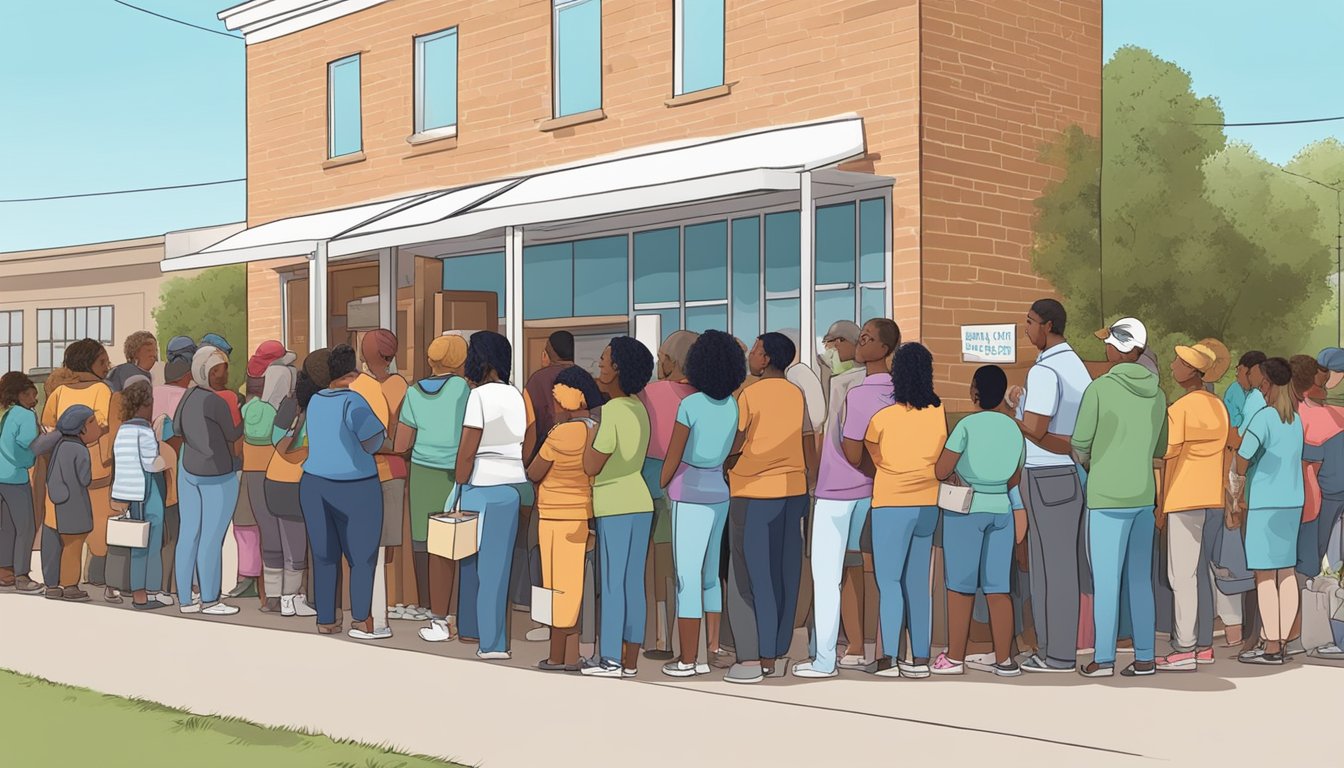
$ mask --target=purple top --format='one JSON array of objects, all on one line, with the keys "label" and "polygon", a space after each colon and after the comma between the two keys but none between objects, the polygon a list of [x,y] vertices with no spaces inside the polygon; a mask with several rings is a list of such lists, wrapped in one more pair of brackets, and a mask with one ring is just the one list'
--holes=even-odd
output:
[{"label": "purple top", "polygon": [[841,438],[863,441],[870,421],[877,412],[893,404],[891,376],[885,372],[867,376],[850,388],[844,397],[842,409],[833,399],[824,436],[816,492],[817,499],[846,501],[871,497],[873,480],[849,464],[843,453]]}]

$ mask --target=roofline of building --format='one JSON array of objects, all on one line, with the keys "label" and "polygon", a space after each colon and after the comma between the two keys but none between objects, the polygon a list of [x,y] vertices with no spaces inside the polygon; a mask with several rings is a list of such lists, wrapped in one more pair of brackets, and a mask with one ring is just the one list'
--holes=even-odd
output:
[{"label": "roofline of building", "polygon": [[228,29],[242,31],[247,45],[262,42],[289,35],[378,5],[388,0],[249,0],[219,12],[217,16]]}]

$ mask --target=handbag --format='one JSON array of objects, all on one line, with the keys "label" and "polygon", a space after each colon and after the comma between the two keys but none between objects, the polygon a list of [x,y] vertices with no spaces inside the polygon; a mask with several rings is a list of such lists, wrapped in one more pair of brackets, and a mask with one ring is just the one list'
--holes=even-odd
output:
[{"label": "handbag", "polygon": [[427,548],[430,554],[447,559],[459,561],[478,553],[479,512],[453,511],[459,495],[460,486],[455,486],[445,503],[443,513],[429,516],[428,525]]},{"label": "handbag", "polygon": [[965,485],[959,476],[954,474],[948,481],[939,484],[938,506],[947,511],[960,514],[969,514],[974,496],[973,489]]},{"label": "handbag", "polygon": [[[143,519],[135,519],[134,515],[138,511],[143,518],[144,502],[130,504],[130,509],[124,514],[109,519],[107,525],[107,545],[138,549],[148,548],[149,539],[149,522]],[[150,482],[151,478],[146,478],[146,483]]]}]

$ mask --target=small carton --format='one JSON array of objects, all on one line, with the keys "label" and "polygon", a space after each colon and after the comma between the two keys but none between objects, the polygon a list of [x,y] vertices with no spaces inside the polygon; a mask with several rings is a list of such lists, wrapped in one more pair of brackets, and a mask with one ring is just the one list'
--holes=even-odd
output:
[{"label": "small carton", "polygon": [[475,512],[454,512],[434,515],[429,517],[427,547],[430,554],[452,560],[461,560],[476,554],[478,550],[478,535],[479,515]]}]

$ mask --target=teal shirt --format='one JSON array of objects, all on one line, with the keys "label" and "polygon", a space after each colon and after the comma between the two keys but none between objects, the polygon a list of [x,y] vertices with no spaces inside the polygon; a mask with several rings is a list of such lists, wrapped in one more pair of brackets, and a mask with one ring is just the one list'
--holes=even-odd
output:
[{"label": "teal shirt", "polygon": [[1238,382],[1234,381],[1227,387],[1223,397],[1223,401],[1229,415],[1231,428],[1238,428],[1242,427],[1248,392],[1242,388]]},{"label": "teal shirt", "polygon": [[32,411],[17,404],[8,408],[0,418],[3,422],[0,426],[0,484],[22,485],[29,482],[28,470],[35,464],[35,457],[29,447],[38,434],[37,415]]},{"label": "teal shirt", "polygon": [[1267,408],[1267,404],[1262,393],[1257,389],[1253,389],[1246,397],[1242,406],[1242,411],[1240,417],[1240,422],[1237,426],[1240,436],[1245,437],[1250,423],[1253,418],[1258,412]]},{"label": "teal shirt", "polygon": [[409,388],[401,407],[399,422],[416,430],[411,456],[412,463],[425,467],[447,470],[455,468],[466,407],[470,389],[465,379],[457,375],[446,378],[437,377],[421,380]]},{"label": "teal shirt", "polygon": [[1248,493],[1248,508],[1255,509],[1302,508],[1305,502],[1302,458],[1304,435],[1301,417],[1295,417],[1291,424],[1285,424],[1273,408],[1262,408],[1249,418],[1239,455],[1251,463],[1247,477]]},{"label": "teal shirt", "polygon": [[739,416],[737,400],[732,397],[721,400],[714,400],[704,393],[696,392],[683,400],[677,409],[676,422],[688,428],[690,432],[683,454],[682,462],[699,468],[714,468],[722,466],[730,451],[737,431]]},{"label": "teal shirt", "polygon": [[955,469],[963,481],[974,490],[970,513],[984,512],[999,514],[1009,514],[1013,508],[1009,495],[1008,482],[1022,465],[1025,457],[1025,443],[1020,429],[1013,419],[1002,413],[990,411],[984,411],[963,418],[955,427],[946,442],[946,450],[961,454]]}]

